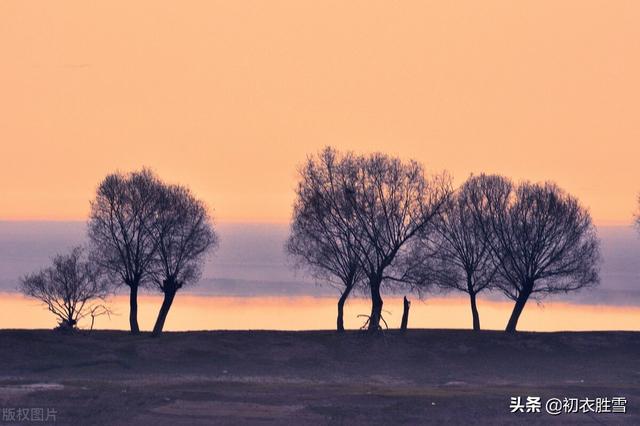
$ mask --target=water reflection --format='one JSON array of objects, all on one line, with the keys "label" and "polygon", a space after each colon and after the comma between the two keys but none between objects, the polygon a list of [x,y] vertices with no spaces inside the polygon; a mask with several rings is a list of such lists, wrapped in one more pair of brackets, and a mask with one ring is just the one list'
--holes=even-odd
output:
[{"label": "water reflection", "polygon": [[[304,330],[332,329],[335,323],[336,299],[327,297],[217,297],[188,295],[178,295],[167,320],[166,331],[225,329],[229,330],[244,329]],[[519,323],[519,330],[546,331],[569,330],[638,330],[640,326],[640,308],[569,304],[548,302],[541,306],[533,302],[526,307]],[[409,324],[413,328],[469,328],[471,322],[467,301],[463,298],[431,298],[424,301],[413,300]],[[55,318],[38,302],[13,293],[0,294],[0,328],[53,328],[56,323]],[[511,302],[480,300],[481,326],[486,329],[503,329],[511,310]],[[108,302],[117,315],[97,318],[95,329],[128,329],[128,300],[126,296],[115,296]],[[158,296],[144,295],[139,298],[139,319],[141,328],[148,331],[152,327],[162,299]],[[369,311],[369,300],[354,298],[349,301],[345,309],[345,326],[352,329],[359,328],[365,319],[356,317]],[[402,298],[386,298],[385,303],[385,318],[391,328],[398,328],[402,313]]]}]

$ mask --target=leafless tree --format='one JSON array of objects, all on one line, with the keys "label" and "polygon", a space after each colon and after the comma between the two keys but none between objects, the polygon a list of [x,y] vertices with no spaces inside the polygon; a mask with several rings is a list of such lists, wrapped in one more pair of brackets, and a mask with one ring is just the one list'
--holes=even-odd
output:
[{"label": "leafless tree", "polygon": [[358,224],[350,205],[345,198],[345,183],[353,169],[354,161],[352,154],[341,155],[331,148],[326,148],[316,157],[310,157],[299,172],[300,179],[297,188],[290,234],[286,244],[286,250],[294,259],[297,265],[306,269],[317,279],[326,280],[341,290],[337,306],[337,331],[344,331],[344,304],[354,288],[363,279],[363,272],[358,262],[359,258],[355,240]]},{"label": "leafless tree", "polygon": [[153,244],[157,248],[152,261],[149,265],[149,270],[152,281],[159,290],[163,292],[164,298],[153,331],[153,336],[161,335],[168,312],[178,290],[187,285],[195,283],[199,279],[206,254],[217,245],[217,238],[211,219],[203,202],[195,198],[188,188],[176,185],[162,185],[160,198],[155,220],[148,222],[148,233]]},{"label": "leafless tree", "polygon": [[157,177],[149,170],[144,170],[127,174],[115,173],[107,176],[99,185],[95,198],[91,203],[91,211],[88,226],[88,233],[92,248],[92,256],[98,264],[116,280],[130,288],[130,314],[129,318],[131,332],[135,334],[140,333],[137,318],[137,300],[138,288],[148,282],[148,267],[155,253],[155,245],[147,230],[157,216],[159,193],[161,185]]},{"label": "leafless tree", "polygon": [[109,307],[104,304],[97,304],[91,306],[88,312],[85,316],[90,316],[91,320],[89,329],[88,333],[91,333],[93,330],[96,318],[105,315],[111,318],[111,314],[113,314],[113,312]]},{"label": "leafless tree", "polygon": [[556,293],[564,293],[595,285],[599,282],[599,270],[600,262],[599,241],[589,213],[574,197],[564,192],[553,183],[535,184],[525,182],[514,188],[508,179],[495,176],[481,176],[479,183],[482,189],[481,199],[475,200],[476,212],[486,211],[480,223],[484,230],[492,235],[488,240],[497,259],[498,271],[501,277],[496,283],[505,295],[516,302],[506,328],[506,332],[515,332],[518,320],[528,299]]},{"label": "leafless tree", "polygon": [[109,292],[108,284],[101,277],[100,272],[96,266],[87,260],[82,248],[76,246],[67,254],[56,255],[53,259],[52,265],[36,273],[27,275],[20,280],[20,288],[25,295],[36,298],[43,302],[54,315],[59,318],[59,329],[72,330],[77,328],[78,321],[89,314],[93,315],[99,308],[90,304],[95,299],[105,300]]},{"label": "leafless tree", "polygon": [[435,220],[433,228],[436,232],[420,233],[418,243],[422,245],[418,259],[423,261],[422,268],[418,267],[419,282],[432,282],[445,289],[452,289],[469,294],[473,329],[480,330],[480,320],[477,304],[477,294],[491,288],[497,277],[497,263],[488,238],[493,238],[492,233],[484,233],[475,212],[485,215],[484,211],[474,204],[482,199],[480,195],[481,189],[480,178],[471,176],[458,190]]},{"label": "leafless tree", "polygon": [[636,228],[640,233],[640,196],[638,196],[638,210],[634,217],[635,221]]},{"label": "leafless tree", "polygon": [[367,279],[372,301],[372,309],[368,324],[369,330],[379,330],[383,304],[380,287],[386,282],[400,282],[404,280],[393,273],[395,261],[406,247],[408,242],[430,225],[450,197],[452,191],[449,177],[445,174],[426,178],[421,165],[414,161],[404,161],[380,153],[358,158],[356,166],[344,189],[346,196],[357,222],[357,228],[354,233],[354,239],[358,248],[359,262]]}]

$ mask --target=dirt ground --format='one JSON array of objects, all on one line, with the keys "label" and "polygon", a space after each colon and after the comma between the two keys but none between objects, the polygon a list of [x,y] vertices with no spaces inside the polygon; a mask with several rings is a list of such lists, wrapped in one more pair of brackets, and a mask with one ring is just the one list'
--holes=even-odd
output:
[{"label": "dirt ground", "polygon": [[[513,335],[490,331],[477,333],[461,330],[411,330],[404,335],[393,331],[375,337],[360,333],[237,331],[167,333],[156,340],[145,334],[136,337],[119,331],[95,331],[91,334],[66,335],[44,330],[17,331],[0,330],[0,405],[3,411],[0,424],[21,424],[8,419],[10,409],[42,409],[51,416],[47,425],[112,425],[307,424],[355,425],[388,424],[640,424],[640,332],[520,333]],[[544,402],[549,398],[626,398],[626,413],[586,413],[551,415],[545,413]],[[542,397],[542,413],[510,413],[510,397]],[[22,424],[35,423],[29,417]]]}]

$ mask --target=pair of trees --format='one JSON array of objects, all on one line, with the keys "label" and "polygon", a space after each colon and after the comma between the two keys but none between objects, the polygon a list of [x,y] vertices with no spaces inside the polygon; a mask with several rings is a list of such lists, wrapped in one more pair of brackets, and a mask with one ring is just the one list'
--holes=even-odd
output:
[{"label": "pair of trees", "polygon": [[421,165],[414,161],[405,161],[382,154],[359,156],[349,153],[342,154],[331,148],[327,148],[317,155],[309,158],[299,172],[300,178],[297,188],[290,234],[286,247],[299,266],[307,267],[316,278],[327,279],[342,290],[338,305],[337,330],[343,332],[343,309],[345,301],[356,287],[366,288],[371,296],[372,306],[368,324],[368,330],[379,330],[382,316],[383,301],[381,291],[383,285],[408,284],[406,271],[399,267],[409,243],[419,234],[426,231],[451,196],[450,179],[444,174],[427,178]]},{"label": "pair of trees", "polygon": [[218,240],[205,204],[194,196],[189,189],[183,186],[166,184],[148,169],[140,171],[127,174],[115,173],[108,176],[100,183],[95,199],[91,203],[91,211],[88,228],[92,259],[114,282],[127,286],[130,294],[130,310],[129,321],[132,334],[139,333],[137,314],[137,298],[139,287],[152,286],[165,295],[153,331],[154,336],[161,334],[168,313],[178,290],[187,285],[197,282],[207,253],[216,247]]},{"label": "pair of trees", "polygon": [[521,314],[528,300],[556,293],[566,293],[597,284],[599,280],[600,250],[596,231],[588,211],[572,196],[566,193],[552,183],[541,184],[526,182],[515,185],[507,178],[496,175],[471,176],[457,192],[435,222],[435,232],[421,238],[425,262],[418,269],[419,281],[426,282],[431,281],[441,287],[450,288],[469,293],[474,330],[480,330],[480,320],[476,302],[477,294],[486,290],[497,289],[514,302],[514,307],[506,328],[507,332],[514,332]]},{"label": "pair of trees", "polygon": [[298,265],[307,269],[317,278],[327,280],[342,290],[338,305],[337,330],[343,331],[343,304],[356,287],[370,291],[372,308],[368,326],[370,330],[379,330],[383,301],[381,295],[382,286],[398,286],[417,291],[427,291],[435,286],[463,291],[469,294],[474,330],[480,330],[480,320],[476,299],[481,291],[497,289],[516,302],[506,330],[513,332],[528,298],[554,293],[571,291],[598,283],[599,243],[589,214],[576,199],[550,183],[534,184],[527,182],[516,185],[506,178],[493,175],[472,176],[458,191],[452,191],[449,176],[442,174],[427,178],[421,166],[415,161],[404,161],[382,154],[359,156],[327,148],[315,156],[310,157],[300,170],[290,234],[286,248]]}]

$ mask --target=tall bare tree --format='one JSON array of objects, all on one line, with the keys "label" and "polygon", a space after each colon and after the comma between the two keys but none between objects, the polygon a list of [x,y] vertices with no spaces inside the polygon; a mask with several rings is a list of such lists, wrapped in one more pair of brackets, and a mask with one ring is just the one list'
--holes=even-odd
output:
[{"label": "tall bare tree", "polygon": [[52,266],[47,267],[36,273],[27,275],[20,280],[20,288],[25,295],[36,298],[46,304],[49,311],[59,318],[59,329],[72,330],[77,328],[78,321],[89,314],[95,315],[96,310],[100,305],[91,305],[92,300],[104,300],[109,293],[109,288],[106,281],[102,279],[99,269],[93,264],[87,260],[82,247],[75,247],[67,254],[61,254],[54,257]]},{"label": "tall bare tree", "polygon": [[518,320],[528,299],[556,293],[566,293],[597,284],[599,280],[600,250],[597,234],[588,211],[580,205],[577,199],[566,193],[552,183],[536,184],[525,182],[512,189],[513,185],[505,178],[495,176],[483,178],[480,182],[482,189],[482,200],[476,200],[476,212],[486,210],[481,223],[484,230],[493,235],[488,240],[497,259],[498,271],[502,278],[496,283],[505,295],[516,302],[506,328],[506,332],[515,332]]},{"label": "tall bare tree", "polygon": [[369,330],[379,330],[383,304],[381,286],[396,279],[391,272],[395,260],[411,239],[427,228],[449,199],[452,191],[449,177],[444,174],[427,178],[421,165],[415,161],[405,161],[379,153],[358,159],[355,169],[344,190],[357,224],[354,234],[359,256],[359,262],[367,279],[372,301],[372,309],[368,326]]},{"label": "tall bare tree", "polygon": [[426,246],[422,252],[432,250],[428,255],[422,254],[420,258],[428,260],[424,265],[429,269],[422,274],[443,288],[457,290],[469,294],[473,329],[480,330],[480,318],[477,306],[477,294],[491,288],[497,277],[497,267],[494,255],[488,238],[493,238],[492,234],[483,232],[482,227],[478,222],[476,211],[484,216],[484,211],[473,203],[480,201],[481,184],[482,177],[471,177],[467,180],[450,200],[434,222],[434,232],[420,235],[419,243]]},{"label": "tall bare tree", "polygon": [[137,299],[138,289],[148,281],[148,267],[155,253],[155,243],[147,231],[157,216],[159,193],[161,185],[157,177],[150,170],[144,169],[129,174],[115,173],[109,175],[100,183],[95,198],[91,203],[91,211],[88,226],[88,233],[92,248],[92,258],[116,280],[130,288],[130,312],[129,319],[131,332],[135,334],[140,333],[137,317]]},{"label": "tall bare tree", "polygon": [[149,270],[152,281],[159,290],[163,292],[164,298],[153,331],[153,337],[161,334],[169,311],[178,290],[187,285],[195,283],[199,279],[206,254],[217,246],[217,238],[211,219],[203,202],[195,198],[188,188],[176,185],[162,185],[158,208],[155,220],[149,222],[148,233],[156,249],[153,260],[149,265]]},{"label": "tall bare tree", "polygon": [[306,268],[315,278],[329,281],[342,291],[337,306],[337,331],[344,331],[344,304],[356,285],[363,277],[362,269],[358,262],[358,252],[355,240],[355,233],[358,229],[358,224],[350,205],[345,198],[345,184],[353,170],[354,160],[351,154],[342,155],[330,148],[326,148],[316,157],[310,157],[299,172],[300,179],[297,188],[290,234],[286,244],[286,249],[299,266]]}]

